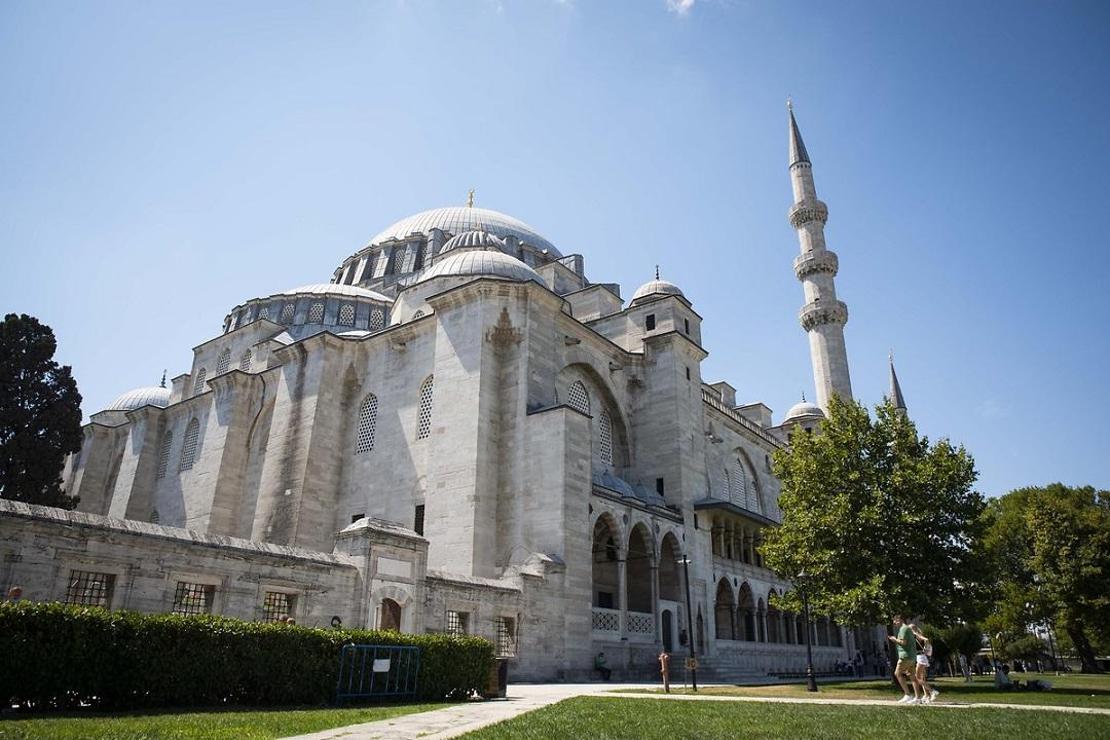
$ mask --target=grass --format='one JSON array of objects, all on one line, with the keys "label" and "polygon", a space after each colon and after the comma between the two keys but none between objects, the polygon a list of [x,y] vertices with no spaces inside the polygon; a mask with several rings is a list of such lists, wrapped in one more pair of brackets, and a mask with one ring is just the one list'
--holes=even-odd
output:
[{"label": "grass", "polygon": [[473,740],[573,738],[623,739],[636,740],[691,738],[827,738],[831,740],[942,737],[946,739],[965,738],[1035,737],[1042,740],[1106,737],[1110,734],[1110,717],[1070,713],[1009,709],[948,709],[921,707],[842,706],[743,702],[706,702],[597,697],[576,697],[466,735]]},{"label": "grass", "polygon": [[192,712],[58,716],[0,720],[0,739],[9,740],[28,738],[143,740],[150,738],[206,738],[233,740],[258,740],[312,732],[345,725],[379,720],[446,707],[444,703],[428,703],[350,708],[263,710],[231,710]]},{"label": "grass", "polygon": [[[975,676],[970,684],[964,682],[962,678],[943,678],[930,682],[941,692],[938,703],[999,703],[1110,708],[1110,675],[1054,674],[1022,674],[1012,673],[1010,677],[1026,681],[1036,679],[1050,682],[1053,686],[1052,691],[1042,692],[997,691],[993,686],[993,677]],[[820,683],[818,697],[850,700],[857,699],[898,699],[902,694],[887,680]],[[760,697],[812,697],[803,683],[762,686],[712,686],[699,688],[700,694]],[[681,685],[676,688],[672,681],[672,692],[683,693]],[[635,692],[656,692],[662,689],[642,689]]]}]

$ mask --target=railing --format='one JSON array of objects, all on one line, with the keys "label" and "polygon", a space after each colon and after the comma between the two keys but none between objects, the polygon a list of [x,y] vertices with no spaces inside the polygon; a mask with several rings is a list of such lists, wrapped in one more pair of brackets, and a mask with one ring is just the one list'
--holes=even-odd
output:
[{"label": "railing", "polygon": [[336,694],[336,704],[360,700],[392,700],[415,697],[420,663],[419,648],[408,646],[349,644],[341,647]]},{"label": "railing", "polygon": [[757,424],[746,418],[723,402],[714,393],[703,388],[702,392],[703,402],[710,406],[741,426],[755,434],[765,441],[776,447],[783,447],[782,443],[777,439],[773,437]]},{"label": "railing", "polygon": [[620,611],[595,607],[592,611],[592,628],[594,632],[603,633],[610,633],[619,636],[621,629]]},{"label": "railing", "polygon": [[655,629],[654,615],[648,613],[632,612],[626,612],[626,631],[631,639],[640,638],[646,638],[654,641]]}]

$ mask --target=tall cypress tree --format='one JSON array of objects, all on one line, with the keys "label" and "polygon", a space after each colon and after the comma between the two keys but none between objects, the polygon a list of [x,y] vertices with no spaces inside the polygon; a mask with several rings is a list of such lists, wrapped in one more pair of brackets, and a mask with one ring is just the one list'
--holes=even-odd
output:
[{"label": "tall cypress tree", "polygon": [[71,509],[78,503],[75,497],[66,496],[61,487],[61,473],[65,456],[79,451],[82,443],[80,396],[69,366],[60,366],[53,358],[57,344],[52,330],[29,315],[7,314],[0,326],[0,497],[31,503]]}]

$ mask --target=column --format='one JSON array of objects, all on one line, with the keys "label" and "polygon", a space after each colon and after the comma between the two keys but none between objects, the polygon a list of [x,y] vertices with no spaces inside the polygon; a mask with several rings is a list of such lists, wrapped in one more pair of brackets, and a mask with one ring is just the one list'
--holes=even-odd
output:
[{"label": "column", "polygon": [[651,609],[653,618],[654,630],[654,639],[657,644],[661,644],[661,623],[659,603],[658,558],[653,558],[650,565],[651,587]]},{"label": "column", "polygon": [[626,627],[627,601],[627,576],[626,571],[627,549],[623,547],[619,550],[617,563],[618,579],[618,598],[617,607],[620,612],[620,630],[622,639],[627,636]]},{"label": "column", "polygon": [[731,620],[731,624],[730,635],[733,640],[737,640],[737,624],[738,608],[735,603],[730,606]]}]

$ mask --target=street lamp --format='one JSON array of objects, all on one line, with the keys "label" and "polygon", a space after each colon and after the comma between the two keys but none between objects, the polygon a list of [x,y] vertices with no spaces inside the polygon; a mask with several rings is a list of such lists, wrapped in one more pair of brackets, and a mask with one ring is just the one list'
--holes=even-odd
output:
[{"label": "street lamp", "polygon": [[812,654],[811,625],[809,608],[805,582],[808,576],[804,569],[795,577],[803,602],[803,612],[805,625],[807,660],[807,691],[817,693],[818,689],[813,667]]},{"label": "street lamp", "polygon": [[694,692],[697,692],[697,688],[696,669],[697,663],[695,655],[693,622],[691,604],[689,572],[689,560],[688,556],[684,555],[676,561],[684,566],[684,574],[686,605],[686,610],[688,626],[687,634],[688,634],[687,644],[689,656],[688,660],[691,670],[692,687]]}]

